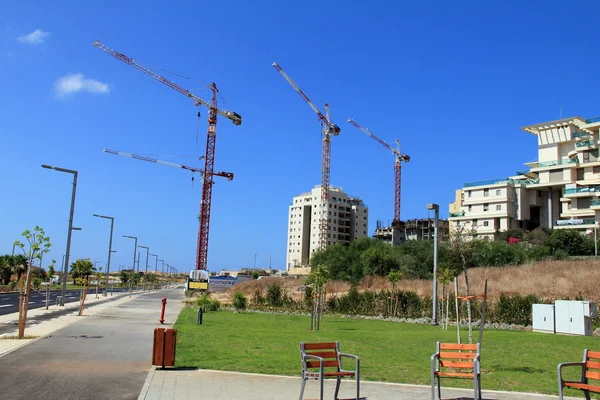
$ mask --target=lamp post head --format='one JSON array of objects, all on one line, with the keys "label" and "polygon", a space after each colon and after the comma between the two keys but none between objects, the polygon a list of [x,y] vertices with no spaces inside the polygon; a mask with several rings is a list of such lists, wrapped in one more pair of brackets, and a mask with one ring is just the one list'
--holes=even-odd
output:
[{"label": "lamp post head", "polygon": [[431,210],[437,210],[439,209],[439,205],[434,203],[430,203],[426,205],[426,209]]},{"label": "lamp post head", "polygon": [[46,164],[42,164],[42,166],[41,164],[42,168],[50,169],[54,169],[55,168],[51,166]]},{"label": "lamp post head", "polygon": [[137,239],[137,237],[127,235],[123,235],[123,237],[128,238]]},{"label": "lamp post head", "polygon": [[82,229],[83,228],[77,227],[72,227],[72,230],[81,231]]}]

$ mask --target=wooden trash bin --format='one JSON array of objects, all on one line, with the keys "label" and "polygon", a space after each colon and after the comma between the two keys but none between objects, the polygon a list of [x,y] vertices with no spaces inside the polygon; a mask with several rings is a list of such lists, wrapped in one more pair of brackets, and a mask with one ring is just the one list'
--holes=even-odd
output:
[{"label": "wooden trash bin", "polygon": [[175,366],[176,348],[176,339],[177,333],[176,329],[166,328],[156,328],[154,331],[153,352],[152,357],[152,365],[164,368],[167,366]]}]

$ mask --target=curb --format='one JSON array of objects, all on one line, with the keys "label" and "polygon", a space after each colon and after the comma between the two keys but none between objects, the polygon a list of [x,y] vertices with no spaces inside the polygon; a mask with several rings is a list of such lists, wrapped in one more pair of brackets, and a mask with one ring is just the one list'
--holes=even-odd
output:
[{"label": "curb", "polygon": [[150,385],[155,373],[156,368],[155,366],[151,366],[151,368],[146,379],[142,388],[139,397],[138,395],[138,400],[144,400],[146,397],[150,388]]}]

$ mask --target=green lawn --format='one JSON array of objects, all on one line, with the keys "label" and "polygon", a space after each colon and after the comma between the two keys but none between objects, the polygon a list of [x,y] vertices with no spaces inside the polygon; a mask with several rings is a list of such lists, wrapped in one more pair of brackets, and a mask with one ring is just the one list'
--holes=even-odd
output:
[{"label": "green lawn", "polygon": [[[430,384],[430,358],[434,351],[436,341],[456,342],[456,328],[451,326],[447,332],[437,327],[381,321],[324,317],[320,332],[310,332],[310,317],[223,311],[205,313],[202,325],[195,325],[196,309],[184,308],[174,326],[178,331],[177,354],[177,366],[233,371],[288,375],[300,375],[299,342],[340,341],[341,351],[358,355],[361,359],[361,375],[366,380],[421,384]],[[556,366],[561,361],[581,361],[584,347],[600,351],[600,339],[588,337],[572,337],[548,334],[516,331],[486,330],[482,347],[482,380],[484,389],[532,392],[557,394]],[[469,387],[469,381],[446,379],[446,386]],[[467,331],[463,328],[463,341],[466,341]],[[574,370],[571,380],[578,374]],[[577,396],[577,390],[570,394]]]}]

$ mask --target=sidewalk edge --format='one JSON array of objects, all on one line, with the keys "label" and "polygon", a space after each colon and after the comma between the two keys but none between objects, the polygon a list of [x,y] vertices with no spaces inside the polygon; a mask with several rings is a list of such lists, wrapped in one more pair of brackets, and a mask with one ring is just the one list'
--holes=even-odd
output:
[{"label": "sidewalk edge", "polygon": [[150,388],[150,385],[152,380],[155,373],[156,368],[155,366],[151,366],[151,368],[146,379],[142,388],[139,397],[138,395],[138,400],[144,400],[146,397]]}]

